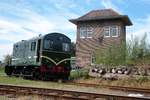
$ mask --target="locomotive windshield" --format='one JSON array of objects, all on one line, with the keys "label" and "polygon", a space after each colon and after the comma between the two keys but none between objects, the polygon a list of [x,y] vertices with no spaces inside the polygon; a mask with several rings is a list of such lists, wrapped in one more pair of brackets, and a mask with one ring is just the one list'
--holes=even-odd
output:
[{"label": "locomotive windshield", "polygon": [[66,52],[70,51],[70,47],[68,43],[62,43],[62,49],[65,53]]},{"label": "locomotive windshield", "polygon": [[45,40],[44,41],[44,49],[52,49],[53,45],[53,41],[47,39]]},{"label": "locomotive windshield", "polygon": [[52,51],[59,52],[70,53],[70,44],[71,46],[70,42],[71,42],[69,38],[61,34],[55,33],[54,34],[50,34],[46,35],[43,39],[43,48],[44,50],[48,50],[50,53],[51,51],[54,52]]}]

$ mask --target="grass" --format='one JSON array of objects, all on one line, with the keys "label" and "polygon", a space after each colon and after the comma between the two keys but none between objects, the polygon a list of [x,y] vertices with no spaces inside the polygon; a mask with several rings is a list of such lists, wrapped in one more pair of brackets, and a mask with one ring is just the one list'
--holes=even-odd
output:
[{"label": "grass", "polygon": [[17,85],[32,86],[43,87],[47,88],[48,87],[53,86],[54,88],[59,87],[60,83],[48,82],[36,81],[32,80],[28,80],[24,79],[21,77],[10,77],[6,76],[6,74],[4,72],[4,68],[2,67],[0,67],[0,84],[8,84]]},{"label": "grass", "polygon": [[[51,85],[56,85],[56,88],[58,84],[52,84],[55,82],[49,82],[37,81],[24,79],[21,77],[16,77],[12,76],[12,77],[5,76],[6,74],[4,72],[4,68],[0,67],[0,83],[5,84],[11,84],[20,85],[24,85],[33,83],[34,85],[35,86],[40,84],[47,85],[45,84],[49,85],[47,84],[48,82],[50,86]],[[81,69],[77,70],[71,71],[70,78],[69,76],[70,80],[73,80],[79,78],[84,78],[84,79],[88,78],[88,70]]]},{"label": "grass", "polygon": [[[83,69],[79,69],[81,70],[76,70],[71,72],[70,79],[78,82],[92,83],[96,84],[100,84],[104,85],[102,84],[111,85],[121,86],[125,86],[136,87],[134,86],[141,88],[150,88],[150,77],[141,76],[139,77],[133,77],[131,76],[130,78],[126,78],[118,80],[113,80],[115,81],[101,79],[93,78],[89,78],[88,75],[88,71]],[[63,89],[73,89],[78,87],[79,86],[69,85],[68,85],[64,83],[60,83],[48,81],[37,81],[24,79],[20,77],[13,77],[3,76],[5,75],[4,70],[5,69],[0,69],[0,84],[10,84],[15,85],[30,86],[42,88],[46,88]],[[1,100],[1,96],[0,99]]]},{"label": "grass", "polygon": [[0,96],[0,100],[54,100],[54,97],[50,97],[52,98],[48,97],[41,96],[35,95],[16,95],[16,96],[12,98],[10,97],[4,96]]},{"label": "grass", "polygon": [[0,100],[11,100],[7,98],[9,97],[4,96],[0,96]]},{"label": "grass", "polygon": [[0,75],[5,75],[4,71],[4,67],[1,67],[0,65]]},{"label": "grass", "polygon": [[0,100],[65,100],[60,98],[61,97],[49,97],[36,95],[16,95],[16,96],[12,98],[8,96],[9,97],[5,96],[0,96]]},{"label": "grass", "polygon": [[[31,80],[24,79],[21,77],[16,77],[14,76],[10,77],[5,75],[4,70],[1,70],[0,73],[0,84],[6,84],[17,85],[26,86],[30,86],[42,88],[47,88],[62,89],[73,89],[79,86],[74,86],[68,85],[64,83],[53,82],[49,81],[43,81],[37,80],[39,81]],[[80,70],[78,75],[76,71],[71,72],[70,78],[73,79],[74,79],[80,76],[81,78],[81,76],[83,77],[86,72],[86,76],[88,74],[87,71],[83,70]]]},{"label": "grass", "polygon": [[37,81],[24,79],[20,77],[12,77],[4,76],[0,76],[0,84],[9,84],[16,85],[31,86],[37,87],[50,88],[59,88],[65,84],[55,83],[57,82],[52,82],[46,81],[48,82],[44,81]]},{"label": "grass", "polygon": [[52,100],[54,99],[50,98],[52,99],[49,98],[49,99],[48,98],[46,99],[46,96],[45,98],[37,95],[22,96],[23,95],[19,96],[18,95],[17,100],[48,100],[51,99],[49,100],[53,99]]},{"label": "grass", "polygon": [[150,78],[148,77],[143,76],[139,77],[133,77],[131,76],[130,78],[126,78],[118,80],[112,80],[114,81],[110,80],[101,79],[99,78],[100,79],[95,78],[83,79],[79,79],[75,81],[77,82],[89,83],[94,84],[105,85],[120,86],[132,87],[139,88],[150,88]]}]

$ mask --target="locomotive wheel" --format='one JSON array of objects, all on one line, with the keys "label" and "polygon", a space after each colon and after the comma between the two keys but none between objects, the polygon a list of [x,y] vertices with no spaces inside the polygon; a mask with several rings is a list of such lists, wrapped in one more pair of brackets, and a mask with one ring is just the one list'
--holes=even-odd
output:
[{"label": "locomotive wheel", "polygon": [[40,71],[38,69],[34,71],[33,74],[33,79],[38,80],[40,79]]},{"label": "locomotive wheel", "polygon": [[5,73],[9,76],[11,76],[13,71],[12,67],[10,66],[6,66],[5,69]]},{"label": "locomotive wheel", "polygon": [[69,79],[69,77],[67,76],[63,78],[64,81],[68,81]]},{"label": "locomotive wheel", "polygon": [[42,73],[40,74],[40,78],[42,81],[46,81],[47,79],[46,73]]}]

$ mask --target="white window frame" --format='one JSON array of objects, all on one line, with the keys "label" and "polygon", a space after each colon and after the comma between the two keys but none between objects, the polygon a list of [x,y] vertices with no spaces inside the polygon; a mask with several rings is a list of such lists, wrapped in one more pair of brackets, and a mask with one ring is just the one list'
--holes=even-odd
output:
[{"label": "white window frame", "polygon": [[[114,25],[110,27],[110,31],[111,37],[118,37],[118,35],[119,27],[116,25]],[[116,35],[112,35],[111,30],[114,29],[116,29]],[[114,27],[115,27],[116,28],[114,28]]]},{"label": "white window frame", "polygon": [[[104,29],[103,34],[105,38],[110,37],[110,26],[105,26]],[[106,31],[108,31],[109,35],[108,36],[106,35],[105,34]]]},{"label": "white window frame", "polygon": [[[119,35],[119,26],[117,25],[114,25],[110,26],[105,26],[104,29],[103,34],[105,38],[112,37],[118,37]],[[116,29],[116,35],[112,35],[112,29]],[[106,35],[105,35],[106,30],[107,32],[108,30],[109,34],[108,36]],[[113,28],[114,27],[116,28]]]},{"label": "white window frame", "polygon": [[86,27],[80,27],[80,38],[86,38],[86,35],[85,37],[86,33]]},{"label": "white window frame", "polygon": [[93,28],[91,27],[87,27],[87,38],[92,38]]},{"label": "white window frame", "polygon": [[92,38],[93,28],[91,27],[80,27],[80,38]]}]

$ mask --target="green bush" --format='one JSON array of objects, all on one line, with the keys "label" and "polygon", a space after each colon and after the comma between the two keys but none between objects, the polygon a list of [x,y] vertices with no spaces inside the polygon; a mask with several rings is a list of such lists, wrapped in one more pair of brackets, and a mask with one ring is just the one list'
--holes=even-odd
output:
[{"label": "green bush", "polygon": [[150,56],[150,44],[148,44],[147,37],[146,33],[141,40],[137,38],[138,37],[133,38],[133,35],[130,40],[127,41],[127,43],[122,42],[121,44],[113,44],[109,46],[109,47],[105,49],[101,49],[95,50],[95,54],[96,62],[94,63],[99,64],[101,64],[113,66],[122,65],[129,65],[146,64],[150,65],[150,60],[149,62]]},{"label": "green bush", "polygon": [[84,69],[78,69],[80,70],[75,70],[71,71],[70,78],[70,80],[72,80],[80,78],[88,78],[88,70]]},{"label": "green bush", "polygon": [[124,65],[125,63],[125,43],[122,42],[122,43],[118,45],[114,44],[109,46],[108,48],[104,49],[100,49],[96,50],[95,55],[96,60],[96,64],[112,65],[114,66],[115,65]]}]

